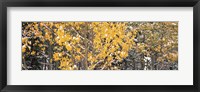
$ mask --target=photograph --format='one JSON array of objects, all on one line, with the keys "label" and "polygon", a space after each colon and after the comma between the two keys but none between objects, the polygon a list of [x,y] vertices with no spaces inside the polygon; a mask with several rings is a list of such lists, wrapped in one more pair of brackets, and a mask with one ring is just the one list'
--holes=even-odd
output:
[{"label": "photograph", "polygon": [[0,92],[35,92],[33,91],[43,92],[49,91],[54,92],[66,92],[70,91],[77,92],[83,91],[124,92],[195,92],[200,91],[200,70],[199,66],[200,62],[199,56],[200,22],[200,0],[99,0],[101,1],[93,0],[3,0],[0,4],[0,35],[0,54]]},{"label": "photograph", "polygon": [[21,32],[21,48],[22,58],[21,69],[24,70],[114,70],[178,70],[178,21],[22,21]]}]

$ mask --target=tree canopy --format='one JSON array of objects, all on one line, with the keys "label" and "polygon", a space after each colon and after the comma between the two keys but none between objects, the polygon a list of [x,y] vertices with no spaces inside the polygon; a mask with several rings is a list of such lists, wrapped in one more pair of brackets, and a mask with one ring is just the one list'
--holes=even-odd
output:
[{"label": "tree canopy", "polygon": [[178,22],[22,22],[22,69],[27,70],[174,70],[178,69]]}]

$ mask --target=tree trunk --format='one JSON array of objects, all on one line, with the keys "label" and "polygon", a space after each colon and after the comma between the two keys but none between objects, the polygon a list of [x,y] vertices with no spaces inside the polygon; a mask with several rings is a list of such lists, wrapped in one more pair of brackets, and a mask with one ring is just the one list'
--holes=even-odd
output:
[{"label": "tree trunk", "polygon": [[85,58],[84,63],[84,67],[87,71],[88,67],[88,62],[87,64],[88,58],[88,52],[89,48],[88,43],[87,37],[88,38],[86,33],[86,37],[84,38],[86,38],[84,42],[85,42],[85,48],[86,46],[85,53]]},{"label": "tree trunk", "polygon": [[151,54],[151,69],[154,70],[155,70],[155,67],[156,57],[154,53],[152,56]]},{"label": "tree trunk", "polygon": [[22,59],[23,65],[25,70],[27,70],[27,67],[25,59]]},{"label": "tree trunk", "polygon": [[49,68],[51,71],[53,67],[52,66],[52,60],[51,62],[52,58],[52,47],[50,43],[50,40],[48,43],[49,48],[48,49],[49,62]]}]

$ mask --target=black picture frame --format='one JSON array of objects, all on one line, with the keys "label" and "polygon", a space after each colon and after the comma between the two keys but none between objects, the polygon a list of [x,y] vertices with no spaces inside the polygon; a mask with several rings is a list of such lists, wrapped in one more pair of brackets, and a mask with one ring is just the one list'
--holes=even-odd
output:
[{"label": "black picture frame", "polygon": [[[100,92],[109,92],[144,92],[196,92],[200,92],[200,84],[199,86],[200,80],[199,82],[200,75],[199,70],[200,72],[199,59],[199,51],[200,19],[200,0],[97,0],[43,0],[1,0],[0,3],[0,58],[0,88],[1,92],[36,92],[34,91],[41,92],[53,91],[57,92],[60,91],[60,92],[64,91],[79,92],[84,92],[88,91],[93,92],[93,91]],[[46,85],[7,85],[7,34],[7,7],[70,7],[74,7],[127,7],[193,7],[193,67],[193,85],[117,85],[119,86],[111,85],[86,85],[88,86],[79,85],[75,86],[71,85],[62,86],[64,85],[54,85],[50,86]]]}]

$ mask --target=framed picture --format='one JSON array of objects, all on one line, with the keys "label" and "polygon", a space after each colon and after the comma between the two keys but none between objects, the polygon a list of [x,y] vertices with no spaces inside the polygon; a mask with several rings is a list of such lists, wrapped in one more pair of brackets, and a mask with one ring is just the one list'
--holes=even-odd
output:
[{"label": "framed picture", "polygon": [[116,1],[108,0],[95,1],[91,0],[51,0],[47,1],[41,0],[28,1],[22,0],[3,0],[0,4],[0,12],[1,16],[0,27],[0,66],[0,84],[1,92],[13,92],[51,91],[112,91],[124,91],[157,92],[161,91],[166,92],[199,92],[199,36],[199,17],[200,5],[199,0],[114,0]]}]

